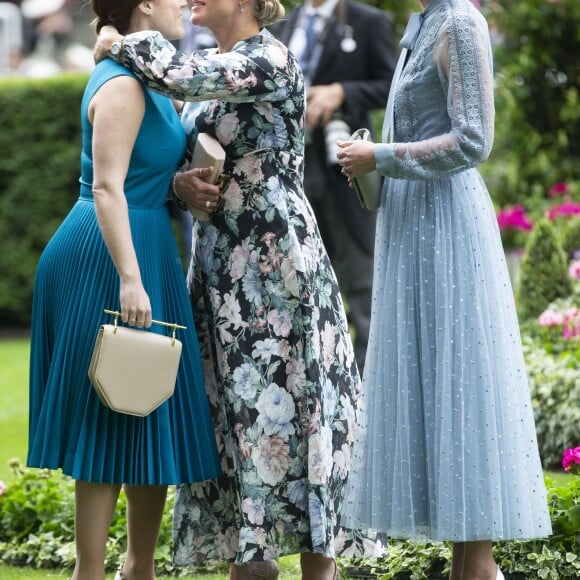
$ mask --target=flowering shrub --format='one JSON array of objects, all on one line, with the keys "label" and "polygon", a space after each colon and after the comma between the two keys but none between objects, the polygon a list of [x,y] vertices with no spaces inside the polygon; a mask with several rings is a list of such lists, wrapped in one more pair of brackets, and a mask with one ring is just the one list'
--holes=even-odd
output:
[{"label": "flowering shrub", "polygon": [[553,206],[549,208],[546,212],[546,217],[551,221],[553,221],[560,217],[564,218],[568,218],[572,216],[576,216],[580,215],[580,203],[568,200]]},{"label": "flowering shrub", "polygon": [[502,209],[497,212],[497,218],[503,244],[505,249],[514,248],[519,248],[525,245],[526,234],[533,229],[533,222],[529,219],[523,206],[518,204]]},{"label": "flowering shrub", "polygon": [[561,329],[561,336],[563,340],[569,340],[580,339],[580,310],[575,307],[568,308],[563,312],[559,312],[549,307],[540,316],[538,320],[539,325],[546,328],[552,328]]},{"label": "flowering shrub", "polygon": [[565,472],[570,473],[577,475],[580,475],[580,445],[579,447],[571,448],[565,450],[562,461],[562,465]]},{"label": "flowering shrub", "polygon": [[576,260],[570,265],[569,270],[569,274],[571,278],[576,279],[580,279],[580,259]]},{"label": "flowering shrub", "polygon": [[549,189],[548,194],[551,198],[566,196],[570,193],[570,189],[567,183],[563,182],[557,182]]}]

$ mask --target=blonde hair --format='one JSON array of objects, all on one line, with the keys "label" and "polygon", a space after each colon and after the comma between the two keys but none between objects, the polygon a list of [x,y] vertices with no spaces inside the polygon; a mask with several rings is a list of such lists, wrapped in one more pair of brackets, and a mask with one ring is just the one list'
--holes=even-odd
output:
[{"label": "blonde hair", "polygon": [[255,17],[260,27],[266,27],[280,20],[285,14],[285,9],[279,0],[255,0],[255,7],[254,9]]}]

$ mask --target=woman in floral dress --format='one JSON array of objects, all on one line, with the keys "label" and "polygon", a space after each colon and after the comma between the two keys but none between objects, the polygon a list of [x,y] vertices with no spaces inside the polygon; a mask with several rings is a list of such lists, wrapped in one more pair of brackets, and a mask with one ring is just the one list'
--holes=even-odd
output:
[{"label": "woman in floral dress", "polygon": [[[116,59],[133,71],[148,86],[174,98],[188,101],[181,115],[193,147],[200,131],[216,137],[226,151],[222,205],[215,211],[217,187],[201,182],[198,169],[174,177],[175,193],[200,209],[210,210],[210,220],[197,223],[198,239],[190,270],[190,285],[224,476],[201,485],[181,486],[175,499],[175,562],[180,565],[211,565],[232,561],[232,579],[264,574],[265,567],[239,565],[273,560],[279,556],[300,552],[304,578],[333,578],[336,574],[335,556],[371,555],[381,546],[368,535],[339,528],[339,515],[356,427],[360,382],[339,289],[310,206],[303,192],[304,90],[300,69],[288,49],[262,28],[284,15],[278,0],[222,0],[192,7],[192,23],[210,28],[220,48],[184,55],[156,33],[125,36]],[[100,36],[99,47],[106,51],[119,35],[110,33]]]}]

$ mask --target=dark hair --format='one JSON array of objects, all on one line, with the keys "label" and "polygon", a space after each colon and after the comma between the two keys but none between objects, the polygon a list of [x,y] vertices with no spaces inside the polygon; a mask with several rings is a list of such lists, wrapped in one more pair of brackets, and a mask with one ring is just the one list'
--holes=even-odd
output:
[{"label": "dark hair", "polygon": [[134,9],[142,0],[91,0],[92,9],[96,17],[93,21],[98,35],[103,26],[112,25],[118,30],[120,34],[125,35],[128,31],[132,14]]}]

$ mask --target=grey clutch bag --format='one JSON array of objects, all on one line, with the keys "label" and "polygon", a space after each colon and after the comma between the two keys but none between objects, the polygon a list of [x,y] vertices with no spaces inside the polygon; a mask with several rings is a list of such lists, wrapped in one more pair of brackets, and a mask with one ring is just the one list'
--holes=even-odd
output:
[{"label": "grey clutch bag", "polygon": [[[383,180],[376,170],[375,170],[352,179],[353,186],[361,206],[371,211],[375,211],[379,209],[381,194]],[[360,128],[353,133],[348,140],[352,141],[361,140],[372,142],[371,132],[365,128]]]},{"label": "grey clutch bag", "polygon": [[155,333],[151,331],[119,326],[117,322],[120,312],[105,310],[105,313],[114,315],[114,324],[105,324],[100,327],[93,351],[88,373],[89,378],[97,395],[102,403],[113,411],[141,417],[148,415],[173,395],[183,344],[175,338],[176,329],[184,326],[156,321],[152,322],[173,328],[172,336]]}]

